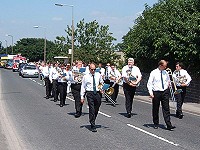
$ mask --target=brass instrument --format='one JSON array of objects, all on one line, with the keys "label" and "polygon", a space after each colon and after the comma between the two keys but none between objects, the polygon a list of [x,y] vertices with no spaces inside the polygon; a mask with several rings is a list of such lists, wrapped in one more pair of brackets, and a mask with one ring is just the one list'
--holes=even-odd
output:
[{"label": "brass instrument", "polygon": [[81,69],[78,71],[72,71],[72,75],[74,76],[74,80],[78,83],[82,83],[82,80],[84,75],[84,71]]},{"label": "brass instrument", "polygon": [[112,106],[116,106],[116,104],[114,100],[111,100],[113,99],[109,96],[113,94],[114,90],[114,88],[112,87],[107,86],[109,87],[104,86],[106,87],[103,86],[105,85],[109,85],[107,84],[100,84],[97,86],[98,88],[99,89],[105,92],[104,93],[104,94],[107,99],[114,105]]},{"label": "brass instrument", "polygon": [[[126,72],[128,77],[128,81],[129,83],[133,83],[137,81],[137,77],[134,76],[130,73],[132,73],[131,70],[127,70]],[[139,83],[141,82],[137,83],[136,87],[137,87],[141,84]]]},{"label": "brass instrument", "polygon": [[176,73],[176,83],[180,85],[183,84],[185,84],[187,81],[187,79],[185,75],[183,76],[180,75],[180,72],[175,70],[174,73],[175,75]]},{"label": "brass instrument", "polygon": [[[170,68],[167,68],[166,70],[170,77],[171,83],[172,83],[174,87],[174,91],[173,92],[173,88],[171,84],[170,85],[170,92],[172,96],[173,100],[174,98],[173,99],[174,95],[178,94],[182,92],[182,89],[177,89],[174,78],[172,72]],[[172,80],[171,81],[171,79],[172,79]]]}]

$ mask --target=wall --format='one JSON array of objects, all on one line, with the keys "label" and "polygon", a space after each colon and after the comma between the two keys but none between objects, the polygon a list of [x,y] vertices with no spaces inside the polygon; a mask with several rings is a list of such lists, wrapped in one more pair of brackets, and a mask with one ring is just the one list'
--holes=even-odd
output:
[{"label": "wall", "polygon": [[[185,100],[185,102],[200,103],[200,78],[198,78],[192,77],[192,80],[189,87],[187,87],[187,92]],[[142,73],[143,77],[139,87],[137,88],[136,93],[138,95],[148,95],[147,84],[148,79],[149,77],[149,73]]]}]

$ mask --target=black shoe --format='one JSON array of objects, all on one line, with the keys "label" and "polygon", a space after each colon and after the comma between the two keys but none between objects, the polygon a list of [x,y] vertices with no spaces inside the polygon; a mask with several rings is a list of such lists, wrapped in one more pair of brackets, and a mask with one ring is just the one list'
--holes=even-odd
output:
[{"label": "black shoe", "polygon": [[50,98],[51,98],[55,97],[51,95]]},{"label": "black shoe", "polygon": [[127,113],[127,118],[131,118],[131,113]]},{"label": "black shoe", "polygon": [[180,114],[178,118],[181,119],[182,119],[184,115],[182,114]]},{"label": "black shoe", "polygon": [[54,102],[57,102],[59,100],[55,99],[54,98]]},{"label": "black shoe", "polygon": [[92,127],[91,130],[93,132],[97,132],[96,127]]},{"label": "black shoe", "polygon": [[49,96],[45,96],[44,98],[49,99]]},{"label": "black shoe", "polygon": [[63,104],[60,104],[60,107],[63,107]]},{"label": "black shoe", "polygon": [[158,129],[158,125],[156,124],[154,124],[153,128],[156,129]]},{"label": "black shoe", "polygon": [[77,113],[74,115],[76,119],[77,118],[78,118],[82,115],[79,113]]},{"label": "black shoe", "polygon": [[166,130],[173,131],[173,129],[177,128],[174,126],[170,126],[166,128],[168,129]]}]

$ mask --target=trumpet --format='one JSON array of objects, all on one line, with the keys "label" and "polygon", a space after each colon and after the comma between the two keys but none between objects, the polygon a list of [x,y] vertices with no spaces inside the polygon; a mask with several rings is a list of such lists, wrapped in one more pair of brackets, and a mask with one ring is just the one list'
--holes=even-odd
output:
[{"label": "trumpet", "polygon": [[109,87],[109,85],[107,84],[99,84],[98,87],[98,89],[104,91],[105,98],[106,97],[113,105],[115,108],[116,104],[114,100],[111,100],[113,99],[109,96],[113,94],[114,90],[114,88],[113,87]]}]

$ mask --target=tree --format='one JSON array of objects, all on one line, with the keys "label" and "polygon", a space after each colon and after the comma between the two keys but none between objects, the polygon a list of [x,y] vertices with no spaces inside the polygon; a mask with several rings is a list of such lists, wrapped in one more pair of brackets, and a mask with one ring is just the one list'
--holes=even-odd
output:
[{"label": "tree", "polygon": [[[44,39],[30,38],[25,38],[18,40],[14,47],[14,52],[15,54],[20,53],[31,61],[36,61],[43,60],[44,58]],[[47,44],[46,42],[47,47],[46,48],[47,60],[52,60],[52,54],[55,50],[55,44],[52,42],[47,40]]]},{"label": "tree", "polygon": [[[91,22],[85,24],[84,19],[77,23],[77,27],[74,32],[74,60],[80,59],[87,63],[92,62],[98,63],[100,62],[105,63],[110,62],[114,62],[118,56],[114,53],[114,47],[112,43],[115,39],[109,31],[109,27],[108,25],[104,26],[103,25],[99,25],[97,21],[95,20]],[[70,47],[71,47],[71,39],[72,31],[71,29],[68,25],[66,30],[65,30],[67,34],[66,39],[66,45]]]},{"label": "tree", "polygon": [[161,0],[151,8],[147,4],[141,16],[136,19],[135,24],[130,30],[123,38],[123,42],[121,46],[123,49],[127,57],[131,56],[137,58],[135,59],[142,60],[139,64],[146,71],[150,71],[154,67],[158,60],[163,59],[169,60],[171,67],[173,66],[176,61],[183,61],[190,71],[192,71],[195,73],[200,73],[200,65],[196,66],[195,64],[200,61],[200,53],[199,49],[200,47],[199,43],[200,37],[200,19],[200,9],[198,0]]}]

